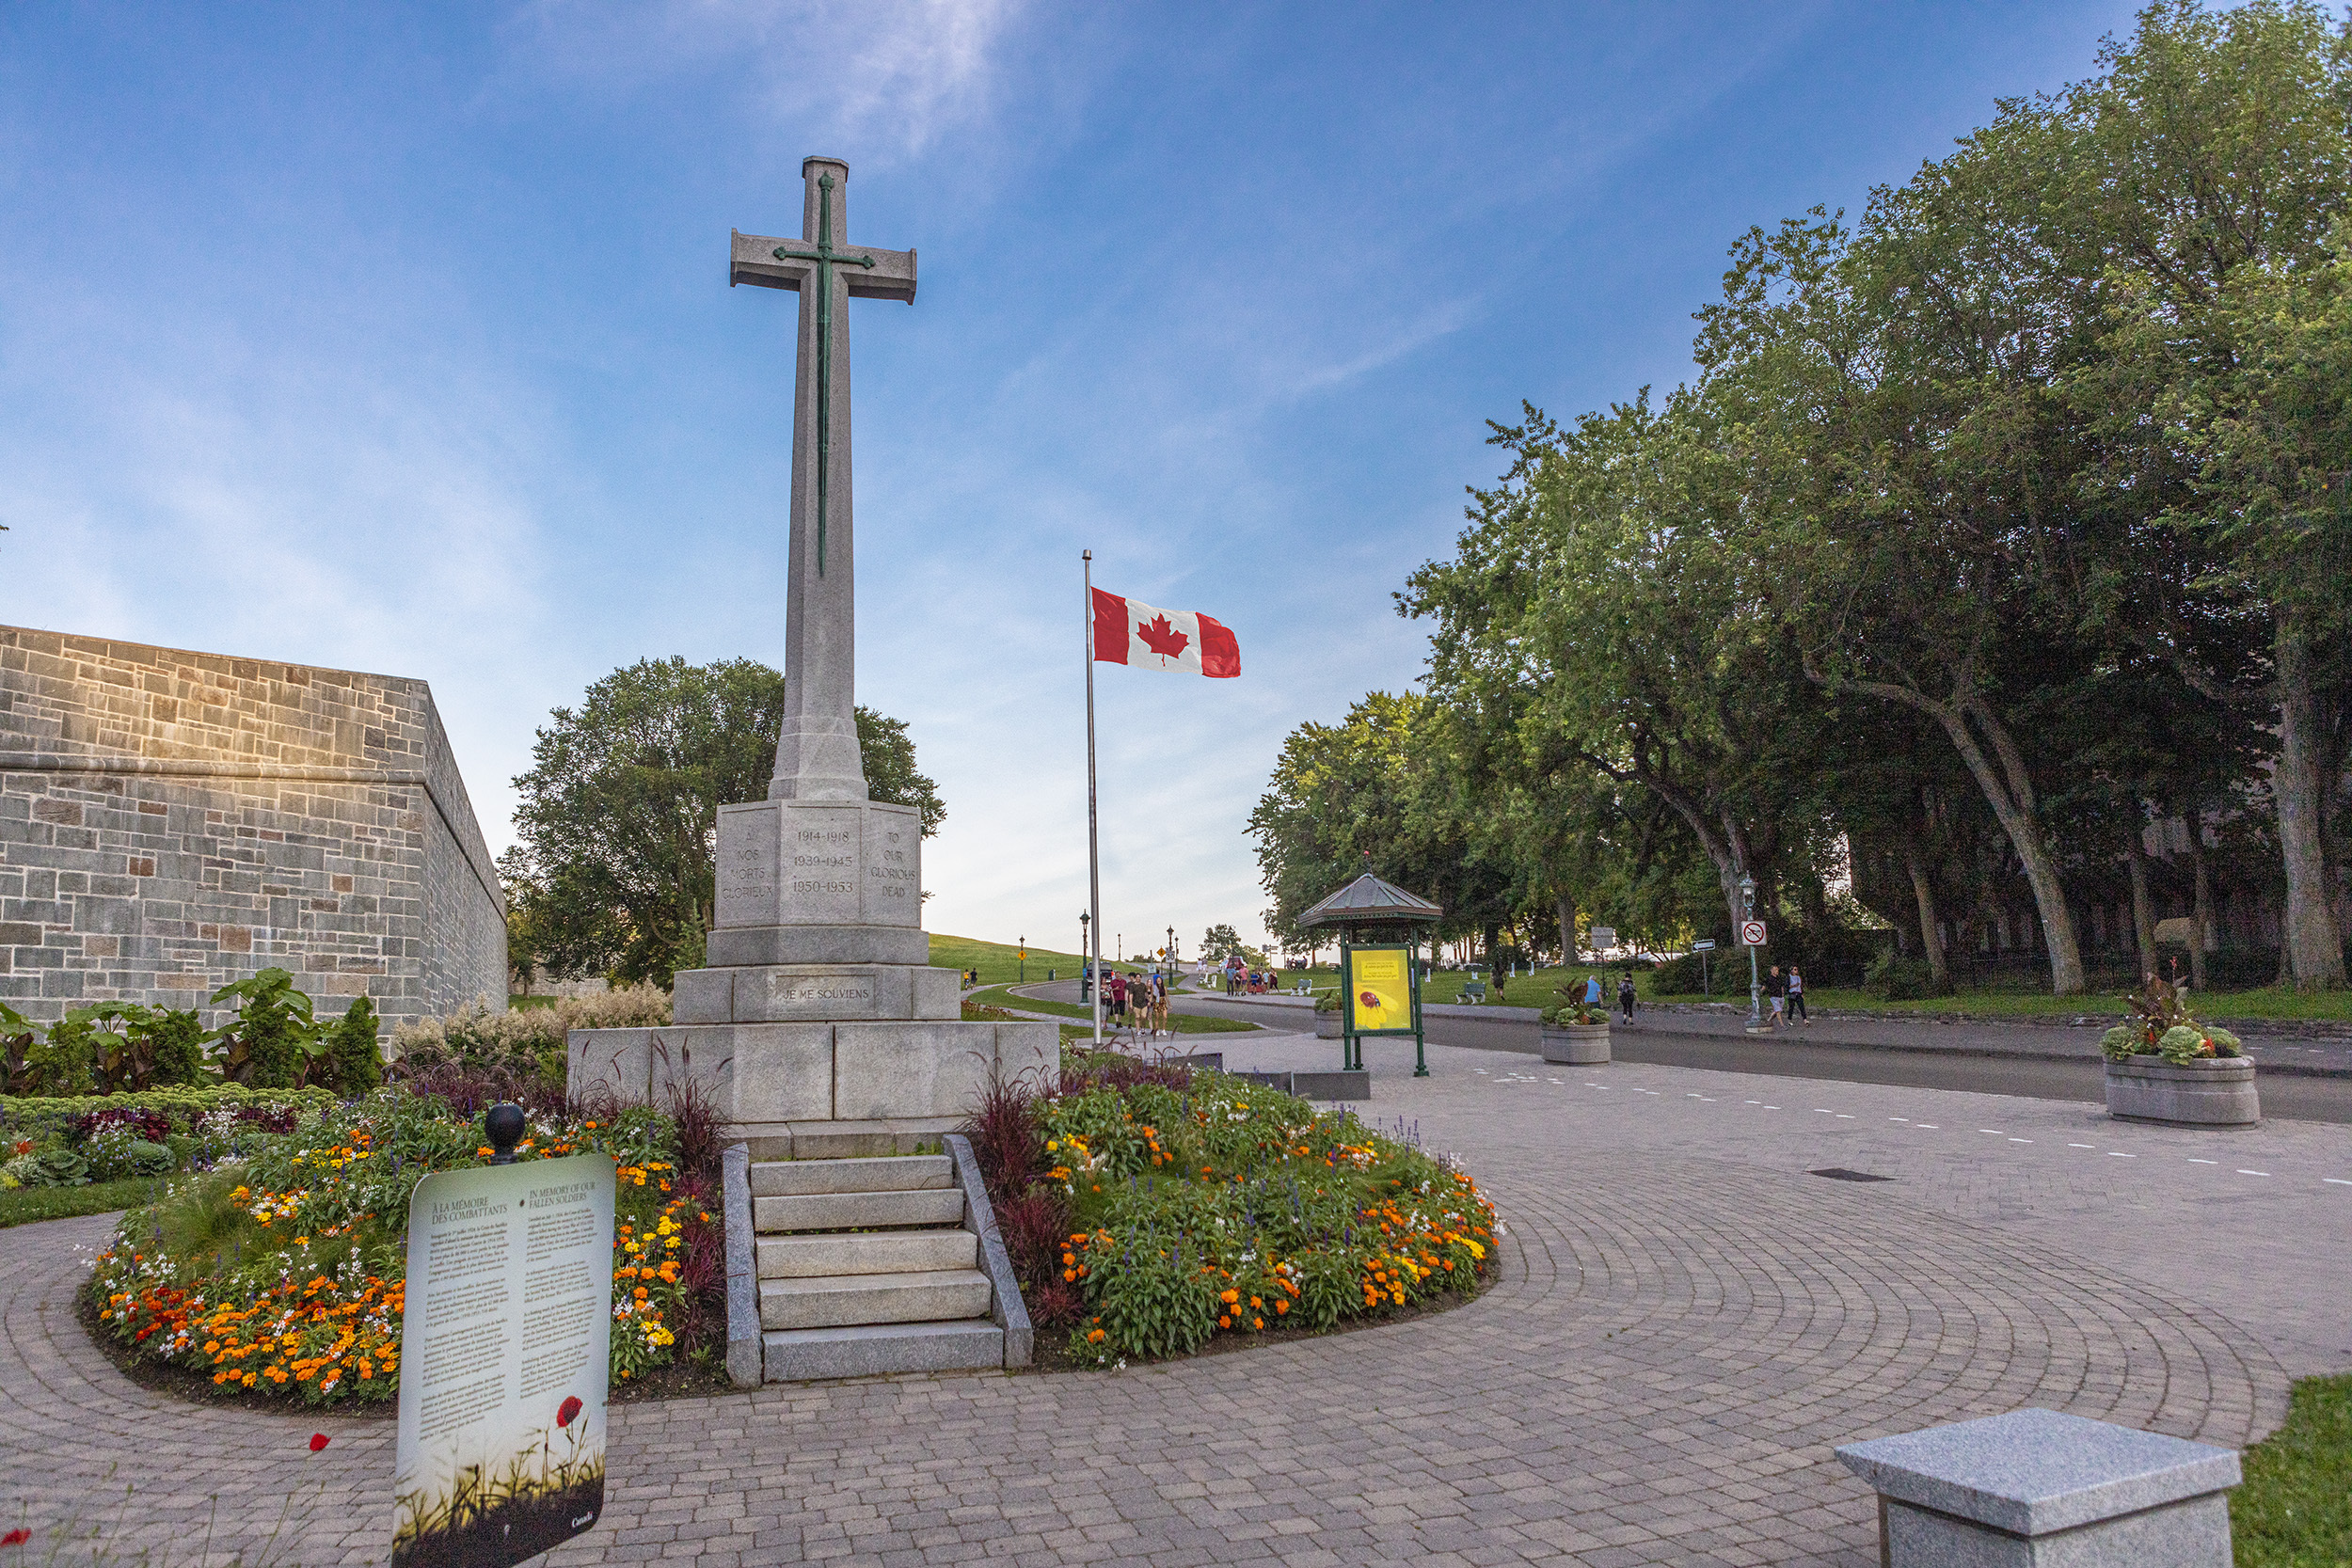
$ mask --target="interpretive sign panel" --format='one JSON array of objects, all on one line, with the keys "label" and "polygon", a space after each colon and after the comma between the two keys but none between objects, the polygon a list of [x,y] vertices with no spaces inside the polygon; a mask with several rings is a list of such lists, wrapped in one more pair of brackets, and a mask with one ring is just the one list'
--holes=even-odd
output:
[{"label": "interpretive sign panel", "polygon": [[1351,946],[1347,951],[1349,969],[1347,1002],[1352,1034],[1411,1034],[1416,1032],[1409,965],[1410,949],[1405,946],[1384,947]]},{"label": "interpretive sign panel", "polygon": [[594,1526],[603,1508],[615,1177],[612,1158],[600,1153],[437,1173],[420,1180],[410,1201],[395,1481],[394,1568],[509,1568]]}]

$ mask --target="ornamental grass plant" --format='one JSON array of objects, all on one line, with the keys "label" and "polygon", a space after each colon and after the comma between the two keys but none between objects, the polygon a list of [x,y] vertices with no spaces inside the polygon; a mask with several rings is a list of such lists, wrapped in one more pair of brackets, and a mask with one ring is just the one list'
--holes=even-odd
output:
[{"label": "ornamental grass plant", "polygon": [[1369,1128],[1347,1110],[1318,1111],[1306,1101],[1227,1074],[1075,1052],[1051,1086],[998,1085],[967,1127],[1029,1312],[1041,1329],[1067,1329],[1067,1354],[1096,1366],[1195,1354],[1219,1335],[1253,1336],[1288,1329],[1320,1330],[1474,1292],[1491,1269],[1498,1222],[1492,1206],[1457,1164]]}]

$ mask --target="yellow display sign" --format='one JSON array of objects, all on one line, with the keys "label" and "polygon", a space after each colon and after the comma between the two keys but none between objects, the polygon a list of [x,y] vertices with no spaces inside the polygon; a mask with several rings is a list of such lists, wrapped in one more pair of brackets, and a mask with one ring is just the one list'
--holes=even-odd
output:
[{"label": "yellow display sign", "polygon": [[1352,1033],[1411,1032],[1413,1024],[1407,948],[1357,948],[1350,951],[1350,979],[1348,1004]]}]

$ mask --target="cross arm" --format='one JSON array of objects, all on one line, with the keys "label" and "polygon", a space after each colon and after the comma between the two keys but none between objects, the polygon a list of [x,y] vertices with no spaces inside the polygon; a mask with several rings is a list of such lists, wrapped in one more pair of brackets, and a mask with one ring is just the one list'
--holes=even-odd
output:
[{"label": "cross arm", "polygon": [[[745,284],[797,291],[816,266],[817,242],[748,234],[731,230],[730,285]],[[916,254],[914,250],[893,251],[860,245],[834,247],[834,264],[845,278],[850,296],[914,301],[916,286]]]}]

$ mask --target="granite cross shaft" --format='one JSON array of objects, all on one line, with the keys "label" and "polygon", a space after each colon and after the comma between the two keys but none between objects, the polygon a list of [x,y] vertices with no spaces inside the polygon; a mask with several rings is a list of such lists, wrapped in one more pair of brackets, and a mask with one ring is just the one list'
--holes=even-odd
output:
[{"label": "granite cross shaft", "polygon": [[732,232],[730,282],[798,291],[800,295],[786,641],[786,707],[770,799],[866,800],[867,792],[854,724],[854,567],[848,298],[914,299],[916,254],[847,245],[846,164],[813,157],[803,162],[804,208],[800,240]]}]

